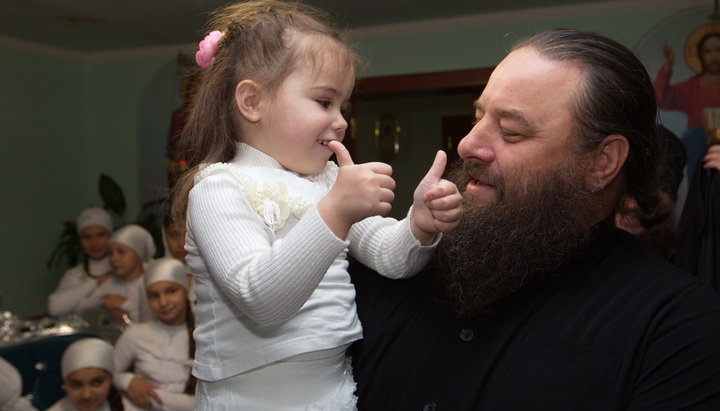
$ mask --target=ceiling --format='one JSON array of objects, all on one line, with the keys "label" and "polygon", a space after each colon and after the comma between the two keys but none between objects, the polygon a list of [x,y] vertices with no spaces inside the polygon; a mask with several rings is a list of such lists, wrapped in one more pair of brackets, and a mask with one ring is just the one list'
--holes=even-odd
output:
[{"label": "ceiling", "polygon": [[[0,37],[5,40],[26,41],[75,52],[89,53],[193,43],[199,41],[208,13],[229,0],[0,0]],[[342,24],[352,29],[413,21],[545,7],[613,3],[603,0],[305,0],[333,13]]]}]

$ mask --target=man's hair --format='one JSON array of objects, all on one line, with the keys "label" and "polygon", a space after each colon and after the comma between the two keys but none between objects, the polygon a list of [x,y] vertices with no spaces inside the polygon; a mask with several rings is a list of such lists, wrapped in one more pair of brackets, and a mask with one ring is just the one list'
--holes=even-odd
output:
[{"label": "man's hair", "polygon": [[578,144],[581,150],[591,151],[608,135],[617,134],[625,136],[629,143],[629,154],[622,171],[625,183],[625,190],[622,194],[634,197],[646,216],[655,216],[657,209],[660,181],[660,169],[664,155],[657,132],[657,107],[652,83],[643,65],[629,49],[615,41],[595,33],[571,29],[557,29],[543,32],[522,40],[515,45],[512,49],[531,48],[545,58],[556,61],[569,61],[577,64],[583,71],[583,81],[575,96],[572,108],[575,128],[579,136]]}]

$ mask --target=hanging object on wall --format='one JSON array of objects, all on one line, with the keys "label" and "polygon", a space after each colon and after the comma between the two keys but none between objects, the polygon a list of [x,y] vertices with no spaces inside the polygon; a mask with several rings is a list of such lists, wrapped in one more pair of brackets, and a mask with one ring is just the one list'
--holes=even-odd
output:
[{"label": "hanging object on wall", "polygon": [[401,129],[399,123],[392,113],[385,113],[381,115],[380,119],[375,121],[375,127],[374,131],[375,141],[375,146],[383,162],[389,162],[393,160],[400,148],[400,143],[399,141]]},{"label": "hanging object on wall", "polygon": [[645,34],[636,47],[635,51],[646,67],[653,81],[662,123],[681,138],[688,152],[686,174],[690,177],[707,148],[707,129],[711,128],[705,113],[713,113],[720,109],[720,82],[716,80],[720,73],[720,18],[717,7],[719,1],[713,0],[714,7],[701,7],[689,8],[667,18]]}]

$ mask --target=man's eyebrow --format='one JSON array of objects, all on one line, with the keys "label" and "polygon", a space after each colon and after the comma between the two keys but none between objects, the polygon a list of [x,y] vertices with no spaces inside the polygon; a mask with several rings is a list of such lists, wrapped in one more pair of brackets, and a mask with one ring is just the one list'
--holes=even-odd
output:
[{"label": "man's eyebrow", "polygon": [[535,124],[528,119],[525,115],[519,111],[511,109],[498,109],[497,112],[498,116],[502,118],[507,118],[518,122],[524,127],[531,131],[536,129]]},{"label": "man's eyebrow", "polygon": [[[503,118],[507,118],[519,122],[523,126],[531,130],[535,130],[536,128],[534,123],[532,122],[524,115],[520,111],[511,109],[501,109],[496,110],[498,117]],[[482,104],[479,98],[473,102],[474,109],[483,112],[485,111]]]}]

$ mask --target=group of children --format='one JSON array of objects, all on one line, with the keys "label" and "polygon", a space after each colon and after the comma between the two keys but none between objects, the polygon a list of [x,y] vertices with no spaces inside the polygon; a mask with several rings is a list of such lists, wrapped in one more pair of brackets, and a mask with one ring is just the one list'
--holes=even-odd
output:
[{"label": "group of children", "polygon": [[[89,210],[77,221],[87,258],[81,266],[69,270],[48,303],[52,315],[98,309],[116,321],[133,323],[112,348],[93,340],[97,350],[69,348],[62,363],[68,397],[57,409],[72,401],[72,387],[113,385],[124,393],[125,407],[184,409],[192,404],[198,410],[308,410],[355,410],[353,376],[344,351],[363,334],[356,312],[354,288],[347,271],[349,254],[386,277],[402,278],[414,275],[425,266],[442,234],[456,228],[462,213],[462,197],[454,184],[442,178],[447,158],[440,150],[427,174],[417,185],[407,217],[399,221],[386,216],[394,199],[391,167],[381,162],[355,164],[342,143],[348,124],[342,113],[352,94],[358,57],[339,28],[330,23],[326,14],[306,4],[272,0],[234,2],[217,12],[195,58],[204,71],[180,140],[190,169],[174,187],[173,218],[188,234],[182,238],[189,270],[176,261],[149,262],[155,250],[150,235],[139,226],[126,226],[114,232],[100,209]],[[187,272],[192,272],[197,321],[194,331],[188,297]],[[109,243],[109,265],[99,244],[103,239]],[[77,378],[75,372],[93,369]],[[338,163],[328,161],[334,153]]]},{"label": "group of children", "polygon": [[108,321],[128,326],[113,345],[101,339],[82,339],[69,346],[61,361],[62,375],[67,396],[54,405],[51,410],[141,409],[156,410],[194,410],[195,379],[189,374],[195,349],[192,338],[194,320],[189,272],[184,262],[184,256],[177,248],[178,237],[184,238],[173,225],[165,228],[170,256],[154,259],[156,248],[153,238],[147,230],[138,225],[130,224],[113,231],[111,216],[101,208],[91,207],[82,211],[76,222],[77,230],[85,256],[82,263],[66,271],[57,288],[48,298],[48,310],[51,315],[58,316],[73,313],[85,316],[92,321]]}]

